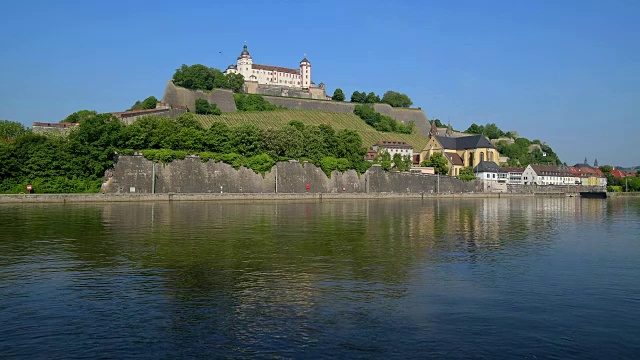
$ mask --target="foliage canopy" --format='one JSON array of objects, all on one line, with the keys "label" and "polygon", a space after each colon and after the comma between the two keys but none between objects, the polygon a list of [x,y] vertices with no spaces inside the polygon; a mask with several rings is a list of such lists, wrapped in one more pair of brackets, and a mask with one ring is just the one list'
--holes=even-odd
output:
[{"label": "foliage canopy", "polygon": [[229,89],[235,92],[240,92],[244,83],[244,77],[240,74],[231,73],[226,75],[218,69],[212,68],[199,64],[188,66],[184,64],[173,74],[173,82],[176,86],[180,86],[189,89],[197,89],[206,91],[210,91],[217,88]]}]

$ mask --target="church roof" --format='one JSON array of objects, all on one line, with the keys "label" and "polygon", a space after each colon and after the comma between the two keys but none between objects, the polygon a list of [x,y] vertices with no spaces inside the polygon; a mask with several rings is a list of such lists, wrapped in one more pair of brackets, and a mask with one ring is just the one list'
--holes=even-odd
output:
[{"label": "church roof", "polygon": [[299,75],[299,70],[294,69],[275,66],[257,64],[253,64],[252,67],[253,69],[258,70],[274,71],[278,72],[289,73]]},{"label": "church roof", "polygon": [[481,135],[476,135],[456,137],[447,137],[435,135],[436,138],[441,145],[446,149],[452,149],[459,150],[479,148],[495,148],[495,146],[490,143],[487,138]]},{"label": "church roof", "polygon": [[299,62],[301,63],[306,62],[310,64],[309,60],[305,57]]},{"label": "church roof", "polygon": [[487,161],[481,160],[478,165],[474,168],[474,172],[478,173],[483,172],[496,172],[496,173],[501,171],[501,169],[499,165],[492,161]]}]

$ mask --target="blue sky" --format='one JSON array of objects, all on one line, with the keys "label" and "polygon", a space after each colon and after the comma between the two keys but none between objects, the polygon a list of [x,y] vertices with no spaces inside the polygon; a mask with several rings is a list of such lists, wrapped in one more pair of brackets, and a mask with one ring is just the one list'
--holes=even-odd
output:
[{"label": "blue sky", "polygon": [[637,143],[640,126],[640,1],[603,0],[599,1],[334,1],[156,1],[52,1],[6,2],[0,14],[0,117],[30,125],[34,121],[57,122],[78,109],[94,109],[100,112],[121,111],[150,95],[161,98],[166,82],[180,65],[200,63],[222,69],[234,62],[246,40],[255,63],[297,68],[305,52],[313,66],[313,80],[326,83],[329,93],[339,86],[349,96],[355,90],[380,93],[390,89],[405,93],[432,118],[448,121],[457,129],[464,130],[472,123],[495,123],[504,130],[517,130],[521,136],[545,141],[569,164],[597,158],[600,164],[625,166],[640,165]]}]

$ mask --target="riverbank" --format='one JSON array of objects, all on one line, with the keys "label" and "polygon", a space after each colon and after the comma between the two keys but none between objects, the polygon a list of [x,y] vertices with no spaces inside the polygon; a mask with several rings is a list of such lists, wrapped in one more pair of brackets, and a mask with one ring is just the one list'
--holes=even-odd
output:
[{"label": "riverbank", "polygon": [[640,197],[640,192],[608,192],[607,195],[607,197]]},{"label": "riverbank", "polygon": [[565,197],[567,194],[529,194],[507,193],[443,193],[439,194],[431,193],[303,193],[279,194],[267,193],[199,193],[192,194],[182,193],[164,193],[160,194],[14,194],[0,195],[0,204],[5,203],[87,203],[110,202],[140,202],[163,201],[208,201],[241,200],[251,201],[262,200],[312,200],[335,199],[375,199],[400,198],[413,199],[436,198],[501,198],[524,197]]}]

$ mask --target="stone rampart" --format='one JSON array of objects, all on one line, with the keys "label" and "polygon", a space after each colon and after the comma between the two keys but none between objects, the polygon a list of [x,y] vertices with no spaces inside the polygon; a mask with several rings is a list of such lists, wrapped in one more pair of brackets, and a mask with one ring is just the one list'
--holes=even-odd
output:
[{"label": "stone rampart", "polygon": [[211,103],[215,103],[223,112],[236,112],[237,110],[233,96],[233,92],[231,90],[223,89],[216,89],[208,93],[198,90],[191,90],[173,85],[172,80],[168,81],[161,101],[175,107],[187,107],[191,112],[195,112],[195,103],[196,99],[205,99]]},{"label": "stone rampart", "polygon": [[265,100],[273,104],[290,109],[312,110],[316,110],[328,112],[345,113],[353,113],[354,108],[354,104],[346,102],[341,102],[325,100],[318,100],[298,98],[269,96],[263,96]]},{"label": "stone rampart", "polygon": [[[254,83],[246,83],[245,87],[248,93],[259,93],[270,103],[290,109],[315,110],[342,113],[353,113],[355,104],[347,102],[340,102],[309,98],[317,96],[305,90],[264,85],[258,85]],[[175,107],[186,107],[191,111],[195,111],[195,99],[202,98],[214,103],[224,112],[237,112],[232,91],[224,89],[217,89],[208,94],[198,90],[191,90],[175,86],[172,81],[168,81],[163,97],[162,102]],[[426,114],[420,109],[393,108],[387,104],[374,104],[374,109],[382,114],[387,115],[403,123],[415,122],[419,135],[428,136],[430,126]]]},{"label": "stone rampart", "polygon": [[424,111],[420,109],[394,108],[387,104],[374,104],[374,109],[380,113],[391,117],[402,123],[407,124],[410,122],[414,122],[418,131],[418,134],[424,136],[429,136],[430,126],[431,126]]},{"label": "stone rampart", "polygon": [[124,123],[127,125],[130,125],[134,122],[140,118],[147,116],[153,116],[161,118],[168,118],[173,119],[187,112],[185,109],[169,108],[164,109],[154,109],[134,111],[114,113],[113,114],[117,117]]},{"label": "stone rampart", "polygon": [[243,89],[244,92],[251,94],[258,94],[266,96],[290,97],[310,99],[328,100],[324,88],[313,88],[309,89],[293,88],[285,86],[259,84],[256,82],[245,82]]},{"label": "stone rampart", "polygon": [[210,161],[203,163],[198,156],[188,157],[183,160],[176,160],[166,165],[151,162],[140,155],[119,157],[113,169],[108,171],[102,189],[103,193],[296,193],[391,193],[406,194],[483,193],[483,186],[480,180],[465,182],[451,177],[384,171],[378,166],[374,166],[360,176],[353,170],[342,173],[335,170],[329,178],[318,168],[312,164],[294,161],[277,163],[272,169],[263,176],[245,168],[236,170],[227,164]]}]

